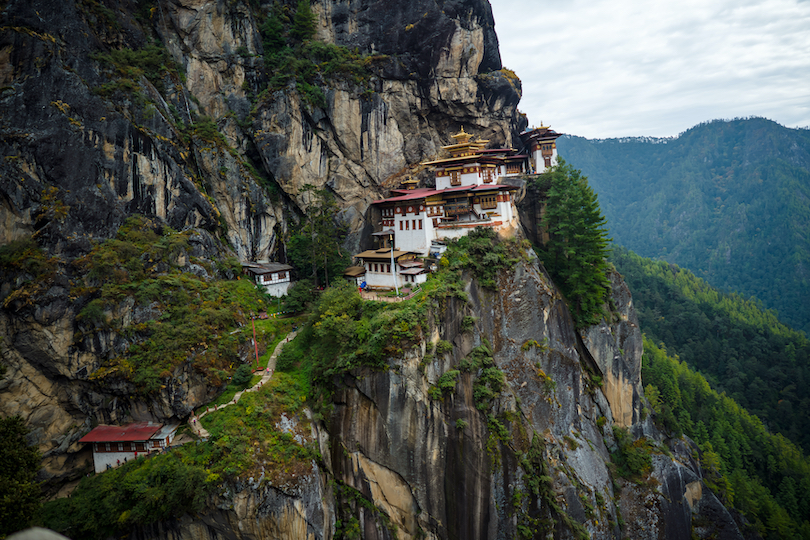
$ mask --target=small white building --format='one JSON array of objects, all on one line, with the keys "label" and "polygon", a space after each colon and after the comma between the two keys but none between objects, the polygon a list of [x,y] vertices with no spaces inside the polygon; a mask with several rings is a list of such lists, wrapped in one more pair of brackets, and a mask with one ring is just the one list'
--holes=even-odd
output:
[{"label": "small white building", "polygon": [[247,263],[242,263],[243,273],[247,275],[260,286],[264,287],[267,293],[275,297],[280,297],[286,295],[288,290],[293,284],[291,277],[292,266],[276,262],[264,263],[249,262]]},{"label": "small white building", "polygon": [[558,157],[556,145],[556,139],[563,135],[554,131],[549,127],[541,125],[539,128],[534,128],[527,130],[519,135],[524,144],[530,152],[530,165],[534,173],[540,173],[545,172],[558,164]]},{"label": "small white building", "polygon": [[394,289],[394,283],[399,288],[417,285],[426,281],[428,272],[421,260],[416,259],[416,254],[409,251],[393,250],[393,266],[392,262],[392,253],[389,246],[381,249],[364,251],[356,256],[360,261],[365,270],[365,289]]},{"label": "small white building", "polygon": [[117,467],[129,460],[156,451],[169,447],[180,424],[168,425],[146,422],[128,424],[123,426],[99,425],[78,441],[82,443],[88,443],[92,445],[95,473],[101,473],[108,469]]},{"label": "small white building", "polygon": [[366,280],[365,276],[366,274],[366,270],[364,266],[349,266],[344,272],[344,277],[349,281],[359,288],[362,287]]}]

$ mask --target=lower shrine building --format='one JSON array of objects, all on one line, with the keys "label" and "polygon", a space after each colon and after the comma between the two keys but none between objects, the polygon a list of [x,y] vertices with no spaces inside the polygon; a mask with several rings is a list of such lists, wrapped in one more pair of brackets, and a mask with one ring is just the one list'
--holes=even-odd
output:
[{"label": "lower shrine building", "polygon": [[386,289],[405,288],[417,285],[426,281],[429,272],[422,261],[417,258],[418,253],[396,249],[392,251],[390,246],[375,250],[368,250],[354,256],[359,260],[364,271],[363,276],[364,281],[358,285],[368,289]]}]

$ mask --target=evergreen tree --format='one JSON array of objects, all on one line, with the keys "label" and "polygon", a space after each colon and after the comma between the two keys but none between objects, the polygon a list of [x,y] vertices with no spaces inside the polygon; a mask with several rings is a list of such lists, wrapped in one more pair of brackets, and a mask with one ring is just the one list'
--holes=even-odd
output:
[{"label": "evergreen tree", "polygon": [[286,43],[284,35],[284,27],[279,17],[273,12],[260,27],[260,32],[262,36],[265,53],[271,54],[280,51],[285,47]]},{"label": "evergreen tree", "polygon": [[12,533],[28,527],[34,514],[40,505],[41,493],[39,484],[34,479],[39,468],[40,458],[38,450],[28,445],[26,438],[28,430],[19,416],[0,419],[0,539]]},{"label": "evergreen tree", "polygon": [[540,254],[543,263],[570,303],[575,321],[579,327],[597,323],[602,315],[602,308],[610,283],[606,276],[607,266],[606,258],[609,252],[606,222],[600,211],[596,194],[588,184],[586,177],[561,160],[559,165],[537,179],[538,186],[547,186],[542,224],[546,235]]},{"label": "evergreen tree", "polygon": [[297,7],[293,19],[293,25],[291,31],[291,36],[296,39],[303,41],[310,39],[314,35],[316,26],[316,19],[311,9],[309,0],[298,0]]},{"label": "evergreen tree", "polygon": [[307,183],[303,188],[304,200],[308,205],[306,212],[306,221],[301,229],[290,237],[287,248],[290,263],[296,268],[301,276],[309,274],[316,288],[322,284],[328,286],[333,277],[341,275],[349,262],[348,254],[340,248],[347,230],[337,222],[339,210],[332,194],[326,190],[320,190]]}]

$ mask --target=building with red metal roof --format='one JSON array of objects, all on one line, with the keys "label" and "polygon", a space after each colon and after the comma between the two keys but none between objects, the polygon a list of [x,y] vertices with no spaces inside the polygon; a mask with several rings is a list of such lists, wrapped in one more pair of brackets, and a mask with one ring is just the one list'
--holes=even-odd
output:
[{"label": "building with red metal roof", "polygon": [[92,444],[95,472],[99,473],[111,468],[116,467],[130,459],[134,459],[149,452],[160,450],[170,445],[178,426],[147,422],[139,422],[121,426],[107,425],[99,425],[84,436],[78,442]]}]

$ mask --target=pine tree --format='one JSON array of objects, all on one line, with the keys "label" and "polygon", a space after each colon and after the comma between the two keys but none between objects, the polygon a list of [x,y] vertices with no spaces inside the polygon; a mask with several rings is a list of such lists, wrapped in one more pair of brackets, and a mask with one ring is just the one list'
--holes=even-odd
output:
[{"label": "pine tree", "polygon": [[303,41],[310,39],[314,35],[316,27],[316,18],[311,9],[309,0],[299,0],[297,4],[296,11],[293,18],[293,25],[290,33],[293,38]]},{"label": "pine tree", "polygon": [[307,270],[311,269],[309,275],[317,288],[321,284],[329,285],[330,280],[339,275],[349,263],[348,254],[342,250],[341,246],[346,234],[346,228],[339,220],[339,210],[333,195],[329,191],[315,188],[312,184],[306,184],[302,189],[306,206],[306,221],[298,231],[292,234],[287,245],[287,252],[290,262],[298,271],[300,276],[307,275]]},{"label": "pine tree", "polygon": [[40,465],[41,456],[36,448],[29,446],[26,437],[28,430],[20,416],[0,419],[0,538],[27,527],[40,505],[41,492],[39,483],[36,482],[35,477]]},{"label": "pine tree", "polygon": [[561,160],[559,165],[539,177],[538,184],[548,186],[542,223],[547,237],[540,251],[543,263],[570,303],[575,322],[581,327],[596,323],[602,315],[602,307],[611,282],[606,278],[607,266],[606,258],[609,252],[606,222],[599,207],[597,197],[584,176]]}]

